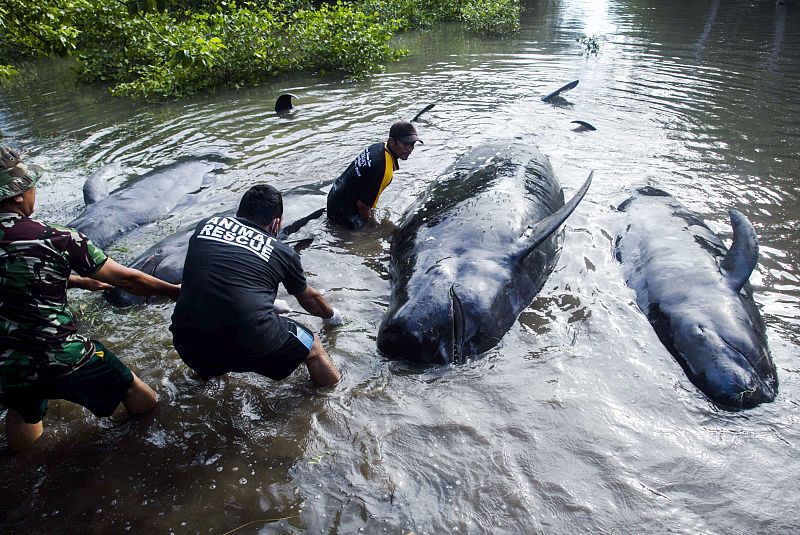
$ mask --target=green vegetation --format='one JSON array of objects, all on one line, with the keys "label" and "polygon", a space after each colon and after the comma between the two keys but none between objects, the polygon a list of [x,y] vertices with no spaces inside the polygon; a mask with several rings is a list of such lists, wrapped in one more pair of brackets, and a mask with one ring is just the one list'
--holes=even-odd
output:
[{"label": "green vegetation", "polygon": [[462,5],[462,16],[467,26],[471,31],[488,34],[504,34],[518,31],[520,27],[519,18],[521,9],[519,0],[475,0]]},{"label": "green vegetation", "polygon": [[442,21],[462,20],[471,31],[498,34],[519,30],[520,0],[475,0],[418,2],[411,0],[363,0],[328,2],[296,0],[262,0],[239,3],[204,0],[43,0],[4,0],[0,7],[0,56],[11,64],[0,64],[0,80],[12,77],[23,60],[46,56],[69,56],[76,59],[78,72],[83,80],[109,82],[112,94],[153,99],[177,97],[215,88],[251,85],[293,70],[361,76],[380,70],[385,63],[399,58],[406,53],[389,45],[392,36],[396,31],[429,28]]}]

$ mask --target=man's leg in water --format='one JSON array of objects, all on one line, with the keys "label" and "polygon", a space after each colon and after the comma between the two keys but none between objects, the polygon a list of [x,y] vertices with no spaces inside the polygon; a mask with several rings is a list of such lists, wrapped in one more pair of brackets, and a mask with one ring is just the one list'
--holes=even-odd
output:
[{"label": "man's leg in water", "polygon": [[133,382],[127,391],[123,400],[123,404],[128,412],[132,414],[141,414],[152,410],[156,404],[157,400],[156,393],[133,373],[134,378]]},{"label": "man's leg in water", "polygon": [[340,373],[331,359],[324,349],[318,336],[314,333],[314,340],[308,356],[305,361],[312,380],[320,386],[335,386],[341,379]]},{"label": "man's leg in water", "polygon": [[21,414],[13,409],[8,409],[6,420],[6,435],[9,449],[14,452],[22,450],[30,446],[39,439],[43,431],[43,424],[41,420],[33,424],[25,422]]}]

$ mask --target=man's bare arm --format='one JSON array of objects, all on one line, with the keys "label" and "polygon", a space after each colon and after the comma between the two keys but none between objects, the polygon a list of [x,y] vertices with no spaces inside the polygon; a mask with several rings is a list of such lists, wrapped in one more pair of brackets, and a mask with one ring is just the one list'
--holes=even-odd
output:
[{"label": "man's bare arm", "polygon": [[330,306],[325,300],[322,294],[317,290],[308,285],[303,291],[295,295],[298,302],[306,311],[315,316],[325,319],[330,318],[334,313],[333,307]]},{"label": "man's bare arm", "polygon": [[374,227],[378,224],[373,215],[370,207],[361,201],[357,199],[356,205],[360,218],[364,221],[366,226],[370,227]]},{"label": "man's bare arm", "polygon": [[177,301],[180,292],[180,285],[176,285],[166,282],[135,269],[120,265],[109,257],[103,265],[91,278],[106,283],[135,295],[154,295],[163,296]]}]

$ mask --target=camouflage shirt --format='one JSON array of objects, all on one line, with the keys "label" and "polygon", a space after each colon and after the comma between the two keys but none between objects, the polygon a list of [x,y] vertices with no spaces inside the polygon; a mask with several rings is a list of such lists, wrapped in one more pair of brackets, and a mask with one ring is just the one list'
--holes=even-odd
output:
[{"label": "camouflage shirt", "polygon": [[85,236],[76,230],[44,223],[12,213],[0,213],[0,392],[8,393],[24,389],[33,383],[67,374],[88,359],[94,351],[92,342],[77,333],[77,325],[67,305],[67,282],[72,270],[85,277],[94,274],[104,263],[108,257]]}]

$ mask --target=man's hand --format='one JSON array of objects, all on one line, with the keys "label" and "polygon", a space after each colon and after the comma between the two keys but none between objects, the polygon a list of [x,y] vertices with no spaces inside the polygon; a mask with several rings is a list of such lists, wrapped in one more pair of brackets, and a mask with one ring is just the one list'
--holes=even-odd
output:
[{"label": "man's hand", "polygon": [[88,277],[84,277],[76,275],[70,275],[69,278],[68,287],[82,289],[90,291],[95,291],[106,290],[114,288],[112,285]]},{"label": "man's hand", "polygon": [[0,150],[0,168],[7,169],[15,168],[14,167],[21,162],[20,153],[15,149],[8,147],[2,147]]},{"label": "man's hand", "polygon": [[325,325],[334,326],[339,325],[343,323],[344,319],[340,311],[336,308],[332,306],[333,314],[328,318],[323,318],[323,322]]},{"label": "man's hand", "polygon": [[283,314],[292,312],[292,308],[289,305],[287,301],[280,299],[275,299],[273,306],[274,310],[277,314]]}]

